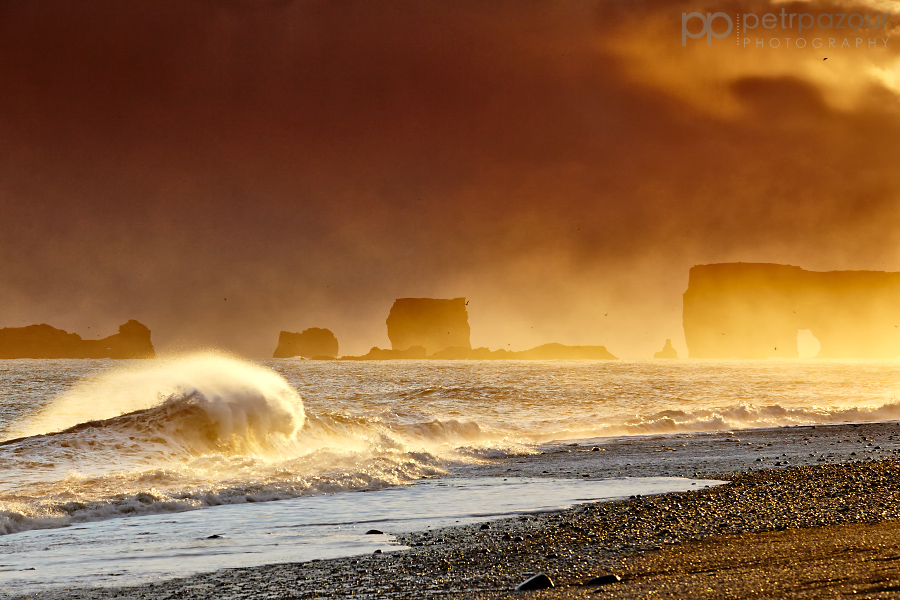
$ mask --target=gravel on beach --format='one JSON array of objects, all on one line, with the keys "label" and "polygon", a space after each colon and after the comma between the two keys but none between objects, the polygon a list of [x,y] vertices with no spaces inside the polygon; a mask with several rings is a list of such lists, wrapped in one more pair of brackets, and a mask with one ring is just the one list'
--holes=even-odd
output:
[{"label": "gravel on beach", "polygon": [[[382,553],[359,557],[226,570],[129,588],[60,589],[16,597],[49,600],[65,598],[99,599],[118,598],[178,599],[309,598],[495,598],[642,597],[663,591],[672,598],[689,594],[701,597],[828,597],[847,586],[869,598],[900,594],[900,548],[893,542],[900,527],[900,460],[879,459],[837,464],[796,466],[720,475],[728,484],[694,491],[583,505],[565,511],[493,521],[485,528],[478,524],[396,536],[409,549],[393,552],[387,544]],[[533,592],[513,592],[516,586],[537,573],[547,574],[556,587]],[[775,575],[796,570],[792,556],[806,556],[809,574],[792,587]],[[847,567],[861,564],[860,551],[882,570],[866,567],[870,577],[847,578]],[[600,586],[582,586],[589,578],[616,573],[624,580]]]}]

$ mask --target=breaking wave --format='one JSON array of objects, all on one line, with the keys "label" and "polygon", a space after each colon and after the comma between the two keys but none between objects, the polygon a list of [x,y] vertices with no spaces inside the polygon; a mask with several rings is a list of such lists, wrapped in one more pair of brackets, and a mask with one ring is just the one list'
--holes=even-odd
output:
[{"label": "breaking wave", "polygon": [[779,404],[764,406],[740,405],[719,409],[705,409],[693,411],[672,410],[660,412],[627,424],[630,433],[651,433],[693,431],[708,431],[819,424],[828,424],[869,421],[883,421],[900,419],[900,403],[889,403],[880,406],[868,407],[825,408],[807,407],[786,407]]},{"label": "breaking wave", "polygon": [[[578,439],[866,421],[900,420],[900,404],[891,396],[896,375],[886,369],[881,379],[849,378],[841,371],[824,383],[797,376],[791,365],[770,385],[770,364],[762,376],[752,370],[739,388],[733,385],[731,372],[709,364],[697,366],[714,385],[704,384],[702,396],[678,378],[681,388],[665,387],[642,364],[613,366],[623,372],[599,375],[595,365],[554,366],[528,365],[500,369],[493,365],[408,366],[292,363],[271,368],[222,355],[208,354],[131,364],[81,381],[33,416],[8,428],[0,449],[0,534],[120,517],[189,510],[216,505],[284,499],[311,494],[377,489],[442,474],[454,466],[476,463],[512,453],[540,452],[542,445]],[[874,382],[861,400],[858,381]],[[298,389],[320,394],[301,400]]]},{"label": "breaking wave", "polygon": [[811,407],[787,407],[777,404],[762,406],[743,404],[720,408],[689,410],[672,409],[660,411],[641,416],[623,415],[607,418],[603,422],[591,424],[582,422],[568,424],[544,435],[544,441],[630,435],[661,434],[720,431],[806,425],[813,425],[900,420],[900,403],[891,402],[880,406],[831,408]]},{"label": "breaking wave", "polygon": [[203,355],[111,372],[77,386],[20,428],[25,434],[0,443],[0,466],[7,474],[0,486],[0,534],[126,516],[188,510],[212,505],[284,499],[309,494],[371,489],[400,484],[443,472],[450,464],[479,460],[478,446],[487,440],[478,424],[453,419],[405,418],[401,421],[333,412],[306,415],[300,395],[285,379],[270,369],[223,356]]},{"label": "breaking wave", "polygon": [[290,435],[304,425],[303,403],[297,391],[278,374],[264,367],[222,355],[205,354],[136,365],[113,370],[81,382],[16,429],[22,438],[50,432],[70,432],[107,426],[142,429],[160,427],[174,432],[180,425],[182,434],[190,436],[191,426],[200,427],[197,433],[214,435],[222,439],[246,434],[265,437],[267,432]]}]

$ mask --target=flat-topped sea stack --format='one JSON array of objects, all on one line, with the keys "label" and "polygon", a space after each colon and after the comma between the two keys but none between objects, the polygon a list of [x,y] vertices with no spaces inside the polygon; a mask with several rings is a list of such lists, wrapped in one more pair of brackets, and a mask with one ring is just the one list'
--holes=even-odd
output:
[{"label": "flat-topped sea stack", "polygon": [[388,334],[393,350],[402,351],[418,346],[424,348],[429,355],[448,348],[461,348],[471,350],[470,333],[465,298],[443,299],[421,298],[402,298],[395,301],[386,320]]},{"label": "flat-topped sea stack", "polygon": [[273,354],[273,358],[290,358],[294,357],[313,358],[337,358],[339,350],[338,340],[330,330],[322,328],[309,328],[299,333],[281,331],[277,347]]},{"label": "flat-topped sea stack", "polygon": [[374,347],[366,355],[341,357],[341,360],[580,360],[617,359],[602,346],[569,346],[555,343],[545,344],[525,351],[493,350],[486,348],[471,348],[470,332],[465,298],[445,299],[417,298],[403,298],[395,301],[386,322],[392,349],[388,350]]},{"label": "flat-topped sea stack", "polygon": [[156,358],[155,352],[151,340],[151,332],[146,326],[135,320],[130,320],[119,327],[119,333],[100,340],[84,340],[78,335],[44,324],[21,327],[0,329],[0,359],[80,359],[93,358],[138,359]]},{"label": "flat-topped sea stack", "polygon": [[895,358],[900,356],[900,273],[869,271],[812,272],[793,266],[759,263],[726,263],[695,266],[690,271],[688,290],[684,293],[683,322],[686,341],[690,358],[798,358],[797,333],[808,329],[820,344],[819,358]]}]

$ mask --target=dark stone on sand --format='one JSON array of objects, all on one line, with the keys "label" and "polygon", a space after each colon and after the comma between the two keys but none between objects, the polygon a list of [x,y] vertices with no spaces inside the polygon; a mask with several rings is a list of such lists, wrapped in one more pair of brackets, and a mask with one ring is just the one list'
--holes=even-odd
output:
[{"label": "dark stone on sand", "polygon": [[225,537],[219,534],[214,534],[209,536],[205,539],[219,539],[223,537]]},{"label": "dark stone on sand", "polygon": [[373,553],[374,554],[381,554],[384,552],[380,549],[376,549]]},{"label": "dark stone on sand", "polygon": [[490,525],[487,523],[483,523],[480,527],[481,530],[487,530],[491,529]]},{"label": "dark stone on sand", "polygon": [[527,591],[545,589],[555,587],[552,581],[547,575],[540,573],[519,584],[515,589],[515,591]]},{"label": "dark stone on sand", "polygon": [[385,532],[375,529],[371,529],[366,532],[366,535],[381,535]]},{"label": "dark stone on sand", "polygon": [[595,577],[594,577],[584,582],[583,586],[600,586],[618,582],[622,581],[621,576],[614,574],[607,574]]}]

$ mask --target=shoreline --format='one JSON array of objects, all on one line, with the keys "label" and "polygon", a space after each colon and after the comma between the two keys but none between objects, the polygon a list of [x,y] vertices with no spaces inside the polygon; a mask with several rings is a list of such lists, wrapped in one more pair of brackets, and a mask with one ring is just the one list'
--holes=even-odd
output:
[{"label": "shoreline", "polygon": [[[482,523],[395,536],[408,549],[365,556],[224,570],[128,588],[51,589],[15,596],[0,593],[0,598],[56,600],[66,598],[97,600],[112,598],[147,598],[153,600],[181,598],[211,599],[352,597],[357,598],[429,598],[568,597],[638,598],[655,591],[713,597],[792,596],[799,591],[768,579],[781,563],[783,580],[795,571],[791,556],[818,547],[821,566],[807,560],[811,580],[800,580],[800,592],[818,580],[818,595],[847,585],[874,594],[897,592],[900,581],[870,568],[848,583],[846,576],[860,560],[860,552],[867,551],[872,564],[885,566],[900,558],[900,549],[888,534],[900,530],[900,461],[893,458],[726,473],[703,477],[729,480],[728,484],[694,491],[588,504],[561,511],[492,521],[485,530]],[[539,571],[554,581],[556,588],[525,594],[512,592],[518,584]],[[624,581],[597,588],[580,585],[592,577],[612,573],[622,576]],[[857,539],[888,539],[873,549]],[[753,561],[754,554],[769,552],[769,559]]]}]

